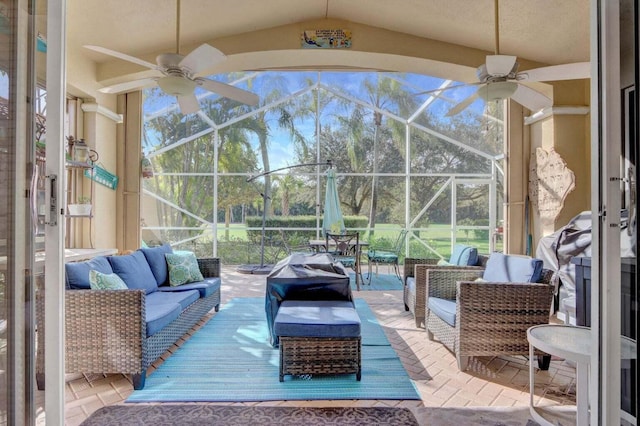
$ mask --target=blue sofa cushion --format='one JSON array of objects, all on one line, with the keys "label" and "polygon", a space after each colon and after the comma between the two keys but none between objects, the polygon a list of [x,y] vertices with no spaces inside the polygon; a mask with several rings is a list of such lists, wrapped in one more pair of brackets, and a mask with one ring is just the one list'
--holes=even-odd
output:
[{"label": "blue sofa cushion", "polygon": [[453,265],[464,266],[475,266],[478,262],[478,257],[477,248],[471,246],[459,244],[455,244],[454,249],[452,253],[448,263]]},{"label": "blue sofa cushion", "polygon": [[202,281],[185,284],[178,286],[161,286],[157,289],[163,292],[179,292],[187,290],[198,290],[201,298],[209,297],[210,296],[220,289],[221,283],[221,277],[214,277],[212,278],[206,278]]},{"label": "blue sofa cushion", "polygon": [[182,311],[181,305],[178,303],[163,303],[157,298],[145,298],[145,309],[146,331],[146,336],[148,337],[153,335],[178,318]]},{"label": "blue sofa cushion", "polygon": [[144,248],[139,249],[144,255],[156,280],[158,286],[165,285],[168,281],[168,270],[165,255],[167,253],[174,253],[171,247],[168,243],[160,246],[149,248],[142,247]]},{"label": "blue sofa cushion", "polygon": [[323,337],[360,337],[361,323],[352,301],[308,301],[286,300],[280,306],[274,322],[274,331],[277,336],[325,338]]},{"label": "blue sofa cushion", "polygon": [[113,272],[112,268],[106,257],[102,256],[99,256],[89,260],[81,262],[71,262],[65,264],[66,287],[70,289],[90,289],[90,281],[89,274],[91,270],[94,270],[104,274],[112,274]]},{"label": "blue sofa cushion", "polygon": [[148,294],[157,290],[157,285],[156,280],[144,255],[141,251],[137,251],[131,254],[119,256],[110,256],[108,258],[114,273],[118,274],[126,284],[129,289],[143,289]]},{"label": "blue sofa cushion", "polygon": [[148,294],[146,297],[147,300],[153,303],[161,304],[166,303],[177,303],[181,306],[181,310],[184,310],[188,307],[193,303],[199,299],[199,292],[196,290],[187,290],[189,291],[173,292],[161,292],[159,291]]},{"label": "blue sofa cushion", "polygon": [[539,259],[533,258],[526,256],[506,255],[495,252],[489,258],[482,278],[489,282],[539,282],[542,276],[543,261]]},{"label": "blue sofa cushion", "polygon": [[434,297],[429,297],[428,302],[428,309],[448,324],[453,327],[455,326],[456,316],[456,302],[451,300]]}]

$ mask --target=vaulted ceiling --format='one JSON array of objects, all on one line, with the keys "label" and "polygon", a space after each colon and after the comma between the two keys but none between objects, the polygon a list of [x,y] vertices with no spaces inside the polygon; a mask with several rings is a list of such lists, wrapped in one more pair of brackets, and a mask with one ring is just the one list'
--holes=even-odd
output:
[{"label": "vaulted ceiling", "polygon": [[[414,58],[430,61],[426,66],[412,70],[428,72],[432,65],[453,63],[468,68],[466,74],[454,75],[450,78],[471,78],[476,67],[484,62],[484,56],[495,51],[494,0],[207,0],[181,0],[180,43],[184,53],[205,42],[217,47],[230,57],[229,67],[239,69],[312,67],[316,64],[326,68],[362,67],[383,69],[410,70],[400,62]],[[73,0],[68,2],[67,35],[68,51],[99,63],[104,80],[117,77],[114,69],[123,74],[139,71],[121,61],[81,48],[87,44],[97,45],[153,61],[156,54],[176,51],[176,0]],[[500,53],[515,55],[527,67],[589,61],[590,0],[500,0],[499,29]],[[301,29],[321,29],[325,25],[329,28],[353,29],[353,47],[347,52],[301,52],[299,34]],[[364,64],[357,55],[363,51],[384,53],[385,59]],[[458,51],[457,56],[445,54],[430,58],[430,50]],[[247,56],[257,52],[264,57],[260,60],[247,60]],[[446,73],[446,68],[436,66],[435,75]],[[290,58],[299,53],[302,59],[293,62]],[[276,28],[289,29],[289,33],[272,31]],[[385,45],[385,35],[389,35],[389,45]],[[235,69],[221,69],[213,71],[231,71]]]}]

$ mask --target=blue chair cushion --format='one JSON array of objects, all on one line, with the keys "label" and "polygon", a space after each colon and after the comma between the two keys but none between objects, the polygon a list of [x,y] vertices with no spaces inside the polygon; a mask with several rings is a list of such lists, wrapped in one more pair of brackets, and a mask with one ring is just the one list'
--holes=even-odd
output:
[{"label": "blue chair cushion", "polygon": [[126,284],[129,289],[144,289],[146,294],[156,291],[158,287],[155,278],[147,261],[144,255],[141,251],[137,251],[131,254],[119,256],[109,256],[108,258],[114,273],[118,274]]},{"label": "blue chair cushion", "polygon": [[482,278],[489,282],[539,282],[542,276],[543,262],[542,260],[526,256],[506,255],[495,252],[489,258]]},{"label": "blue chair cushion", "polygon": [[150,301],[150,303],[155,303],[159,304],[168,303],[178,303],[183,311],[193,303],[199,299],[199,292],[196,289],[192,290],[183,291],[175,292],[161,292],[159,291],[151,293],[146,296],[146,300]]},{"label": "blue chair cushion", "polygon": [[356,262],[356,261],[355,257],[345,256],[334,256],[335,261],[341,262],[345,267],[354,267]]},{"label": "blue chair cushion", "polygon": [[220,289],[221,283],[221,277],[215,277],[213,278],[206,278],[202,281],[185,284],[178,286],[161,286],[157,289],[163,292],[178,292],[186,290],[198,290],[199,294],[199,297],[204,298],[210,296]]},{"label": "blue chair cushion", "polygon": [[168,281],[168,273],[167,262],[165,256],[166,253],[173,253],[172,247],[168,244],[164,244],[160,246],[149,248],[144,248],[139,249],[144,255],[156,280],[158,286],[165,285]]},{"label": "blue chair cushion", "polygon": [[106,257],[102,256],[99,256],[89,260],[81,262],[71,262],[65,264],[65,273],[66,287],[70,289],[91,289],[89,276],[91,269],[104,274],[112,274],[113,272],[112,268]]},{"label": "blue chair cushion", "polygon": [[416,294],[415,279],[415,277],[407,277],[405,284],[407,287],[410,294]]},{"label": "blue chair cushion", "polygon": [[378,250],[373,250],[368,253],[368,257],[369,261],[380,263],[394,263],[398,262],[398,257],[395,253],[386,251]]},{"label": "blue chair cushion", "polygon": [[454,249],[452,253],[448,263],[453,265],[464,266],[475,266],[478,262],[478,257],[477,248],[471,246],[459,244],[455,244]]},{"label": "blue chair cushion", "polygon": [[428,302],[428,309],[448,324],[453,327],[455,326],[456,318],[456,302],[451,300],[434,297],[429,297]]},{"label": "blue chair cushion", "polygon": [[146,336],[148,337],[153,335],[178,318],[182,311],[181,305],[178,303],[163,303],[157,298],[145,298],[145,309],[146,331]]},{"label": "blue chair cushion", "polygon": [[335,337],[359,337],[361,332],[361,323],[352,301],[306,301],[286,300],[280,306],[274,324],[274,331],[277,336],[322,338]]}]

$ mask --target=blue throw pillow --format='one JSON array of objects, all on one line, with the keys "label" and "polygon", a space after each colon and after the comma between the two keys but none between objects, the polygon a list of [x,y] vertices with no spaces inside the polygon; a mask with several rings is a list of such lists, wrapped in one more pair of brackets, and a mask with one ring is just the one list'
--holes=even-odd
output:
[{"label": "blue throw pillow", "polygon": [[460,244],[456,244],[450,258],[449,263],[460,266],[472,266],[476,265],[478,261],[478,257],[477,248],[470,246]]},{"label": "blue throw pillow", "polygon": [[171,246],[166,243],[164,245],[151,248],[144,248],[139,249],[144,255],[156,280],[158,286],[160,286],[168,283],[168,279],[167,264],[165,256],[166,253],[173,253]]},{"label": "blue throw pillow", "polygon": [[125,283],[129,289],[143,289],[148,294],[157,290],[157,285],[156,280],[146,259],[143,252],[137,251],[131,254],[119,256],[110,256],[109,261],[113,270]]},{"label": "blue throw pillow", "polygon": [[543,260],[532,258],[527,256],[507,255],[495,252],[489,258],[482,278],[489,282],[539,282],[542,276]]},{"label": "blue throw pillow", "polygon": [[81,262],[71,262],[65,264],[66,287],[70,289],[91,289],[89,274],[92,269],[105,274],[111,274],[113,271],[109,262],[106,257],[99,256],[89,260]]}]

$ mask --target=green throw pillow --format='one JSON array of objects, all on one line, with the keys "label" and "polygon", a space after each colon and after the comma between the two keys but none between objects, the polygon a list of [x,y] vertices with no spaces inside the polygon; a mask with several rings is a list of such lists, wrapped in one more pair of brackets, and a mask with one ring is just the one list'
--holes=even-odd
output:
[{"label": "green throw pillow", "polygon": [[90,270],[89,277],[90,288],[94,290],[117,290],[128,289],[125,283],[116,273],[108,274],[102,273],[95,270]]},{"label": "green throw pillow", "polygon": [[199,268],[197,260],[193,253],[182,254],[170,253],[165,253],[165,257],[167,261],[169,276],[169,281],[171,286],[180,286],[180,285],[192,282],[203,281],[204,278]]},{"label": "green throw pillow", "polygon": [[443,259],[442,259],[437,262],[438,267],[439,266],[449,266],[454,265],[450,263]]}]

